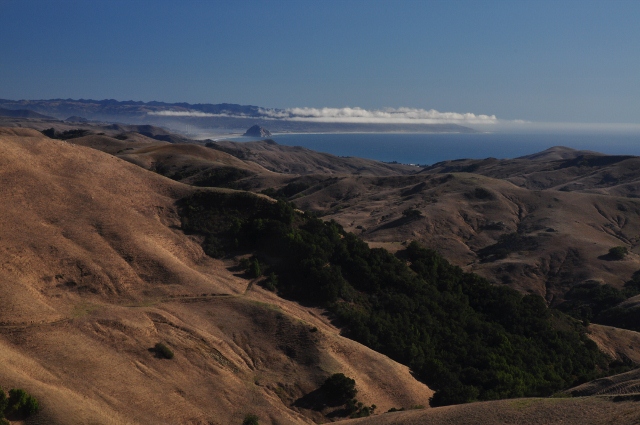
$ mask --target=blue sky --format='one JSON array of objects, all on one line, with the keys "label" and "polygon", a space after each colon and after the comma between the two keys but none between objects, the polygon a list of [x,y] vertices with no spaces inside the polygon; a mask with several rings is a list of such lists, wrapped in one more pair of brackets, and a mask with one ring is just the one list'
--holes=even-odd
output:
[{"label": "blue sky", "polygon": [[478,1],[359,1],[353,0],[319,1],[202,1],[0,0],[0,98],[18,99],[79,98],[205,103],[235,103],[277,108],[310,107],[413,108],[451,112],[496,115],[499,119],[544,122],[608,123],[640,123],[640,1]]}]

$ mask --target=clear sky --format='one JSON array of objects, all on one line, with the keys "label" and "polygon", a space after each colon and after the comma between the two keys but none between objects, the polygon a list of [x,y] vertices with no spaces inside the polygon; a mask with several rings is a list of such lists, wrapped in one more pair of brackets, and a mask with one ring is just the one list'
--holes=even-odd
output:
[{"label": "clear sky", "polygon": [[15,99],[81,98],[202,103],[240,103],[276,108],[308,107],[415,108],[438,111],[494,115],[504,120],[593,123],[640,123],[640,1],[537,0],[483,1],[274,0],[266,1],[232,0],[226,1],[0,0],[0,98]]}]

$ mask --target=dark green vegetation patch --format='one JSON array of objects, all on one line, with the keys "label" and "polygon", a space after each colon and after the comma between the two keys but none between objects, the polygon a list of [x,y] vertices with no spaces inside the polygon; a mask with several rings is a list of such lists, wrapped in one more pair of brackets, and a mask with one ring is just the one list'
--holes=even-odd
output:
[{"label": "dark green vegetation patch", "polygon": [[242,423],[242,425],[259,425],[259,418],[257,415],[251,414],[247,414],[249,415],[246,415]]},{"label": "dark green vegetation patch", "polygon": [[327,378],[326,380],[320,388],[320,390],[325,394],[328,401],[336,405],[341,405],[356,397],[357,392],[355,385],[355,380],[347,377],[342,373],[336,373]]},{"label": "dark green vegetation patch", "polygon": [[557,306],[558,309],[587,323],[591,322],[640,332],[640,307],[621,307],[620,304],[627,299],[640,294],[640,271],[636,271],[631,280],[625,283],[624,288],[620,290],[608,284],[601,285],[597,282],[588,282],[574,286],[565,296],[565,301]]},{"label": "dark green vegetation patch", "polygon": [[52,139],[67,140],[86,136],[92,134],[89,130],[81,129],[68,130],[61,132],[56,131],[54,128],[50,128],[41,131],[42,134]]},{"label": "dark green vegetation patch", "polygon": [[[297,400],[294,405],[301,407],[320,411],[325,410],[327,417],[335,418],[340,417],[349,417],[354,418],[367,417],[374,413],[376,409],[376,405],[367,406],[360,402],[355,397],[357,394],[356,384],[355,380],[346,376],[342,373],[335,373],[326,379],[322,386],[312,392]],[[326,412],[327,407],[334,410]]]},{"label": "dark green vegetation patch", "polygon": [[[475,274],[464,273],[460,268],[451,265],[437,253],[412,243],[396,257],[384,249],[370,249],[367,244],[335,223],[296,213],[291,205],[281,201],[275,203],[251,194],[227,194],[200,192],[179,202],[183,230],[205,235],[204,249],[211,256],[252,253],[259,262],[262,274],[275,276],[270,283],[281,296],[310,305],[322,306],[332,312],[345,335],[410,367],[417,378],[437,392],[431,401],[434,406],[481,400],[531,396],[545,396],[603,375],[609,368],[608,360],[586,336],[582,324],[555,310],[549,310],[542,298],[536,295],[523,295],[507,287],[495,286]],[[500,243],[508,250],[528,248],[532,242],[517,235],[511,235]]]},{"label": "dark green vegetation patch", "polygon": [[173,359],[174,355],[173,351],[166,345],[160,342],[155,344],[154,349],[154,350],[156,354],[159,358],[172,359]]},{"label": "dark green vegetation patch", "polygon": [[207,187],[219,187],[236,188],[239,186],[235,183],[241,179],[255,175],[255,173],[239,168],[225,166],[217,168],[210,169],[198,174],[192,183],[194,186]]},{"label": "dark green vegetation patch", "polygon": [[9,390],[8,398],[4,390],[0,388],[0,424],[8,423],[5,418],[6,416],[12,420],[22,420],[38,412],[40,408],[37,399],[30,395],[25,391],[21,389],[13,389]]},{"label": "dark green vegetation patch", "polygon": [[628,251],[626,247],[622,246],[618,246],[611,248],[608,253],[608,256],[613,260],[621,260],[625,258],[628,253]]}]

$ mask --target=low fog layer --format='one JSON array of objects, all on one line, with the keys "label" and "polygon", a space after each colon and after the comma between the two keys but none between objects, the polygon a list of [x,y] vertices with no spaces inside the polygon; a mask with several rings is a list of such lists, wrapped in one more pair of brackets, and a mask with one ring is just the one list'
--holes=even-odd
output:
[{"label": "low fog layer", "polygon": [[[357,107],[333,108],[316,108],[302,107],[300,108],[274,109],[258,108],[260,118],[277,120],[334,123],[368,123],[391,124],[441,124],[450,123],[463,125],[468,124],[492,124],[497,122],[496,115],[448,112],[440,112],[434,109],[429,110],[413,108],[388,108],[376,110],[369,110]],[[149,115],[181,117],[228,117],[245,118],[249,115],[227,112],[216,114],[193,111],[157,111],[149,112]]]}]

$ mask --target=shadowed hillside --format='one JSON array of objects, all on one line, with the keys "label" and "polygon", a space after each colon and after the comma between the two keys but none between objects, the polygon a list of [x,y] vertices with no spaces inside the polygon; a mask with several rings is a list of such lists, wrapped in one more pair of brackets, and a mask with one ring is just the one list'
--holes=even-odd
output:
[{"label": "shadowed hillside", "polygon": [[226,152],[241,159],[255,162],[272,171],[281,173],[303,175],[310,174],[349,175],[363,175],[384,176],[412,174],[418,171],[418,167],[400,164],[389,164],[367,159],[352,157],[339,157],[329,154],[316,152],[299,146],[288,146],[280,145],[271,140],[265,140],[256,142],[237,142],[223,141],[206,143],[208,147]]},{"label": "shadowed hillside", "polygon": [[[590,280],[606,282],[620,288],[640,266],[636,252],[640,223],[637,219],[640,204],[636,199],[598,194],[549,190],[535,191],[515,186],[509,182],[470,173],[402,176],[386,178],[344,177],[336,179],[324,187],[311,188],[297,195],[294,201],[300,208],[319,212],[329,219],[334,219],[351,231],[358,233],[367,241],[396,250],[409,241],[416,240],[440,252],[454,263],[499,283],[505,283],[522,290],[540,294],[552,302],[560,298],[575,284]],[[623,261],[612,261],[607,256],[609,249],[620,244],[627,247],[630,253]]]},{"label": "shadowed hillside", "polygon": [[629,400],[622,400],[618,401],[613,398],[587,397],[583,398],[569,399],[564,398],[504,400],[445,407],[426,410],[415,410],[403,412],[388,413],[369,418],[357,419],[345,421],[343,425],[456,425],[460,424],[475,425],[509,425],[532,424],[569,425],[602,424],[614,423],[621,425],[630,425],[637,424],[640,420],[640,411],[636,402]]},{"label": "shadowed hillside", "polygon": [[544,151],[514,159],[498,160],[493,158],[482,160],[465,160],[445,161],[426,168],[422,173],[433,174],[464,172],[479,174],[509,181],[519,186],[534,190],[553,189],[563,191],[579,191],[633,197],[640,197],[640,177],[638,173],[640,166],[640,158],[628,155],[606,155],[590,151],[580,151],[562,147],[554,147]]}]

